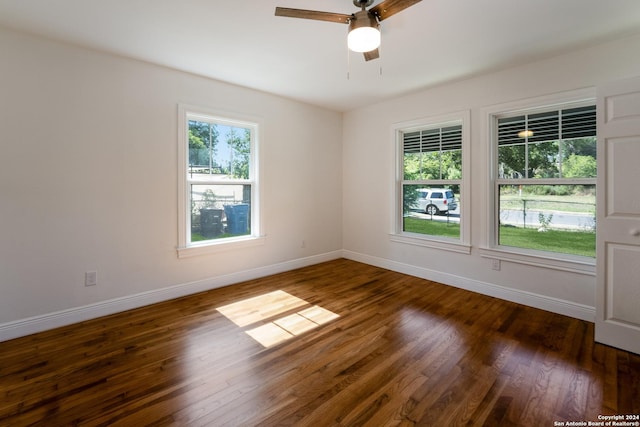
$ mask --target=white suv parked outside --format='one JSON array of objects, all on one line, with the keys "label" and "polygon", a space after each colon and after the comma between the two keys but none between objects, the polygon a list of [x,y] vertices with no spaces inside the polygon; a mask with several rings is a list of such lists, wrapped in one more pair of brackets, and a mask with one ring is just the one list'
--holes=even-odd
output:
[{"label": "white suv parked outside", "polygon": [[416,202],[415,208],[428,214],[435,215],[449,211],[453,211],[458,207],[454,197],[454,193],[450,189],[442,188],[422,188],[416,190],[418,193],[418,198]]}]

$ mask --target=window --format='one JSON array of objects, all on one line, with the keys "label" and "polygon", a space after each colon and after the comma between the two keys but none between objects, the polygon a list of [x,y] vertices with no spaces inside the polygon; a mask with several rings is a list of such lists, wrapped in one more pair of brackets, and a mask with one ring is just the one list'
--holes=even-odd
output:
[{"label": "window", "polygon": [[582,257],[595,258],[595,232],[596,152],[596,109],[592,101],[557,107],[494,115],[495,178],[494,189],[496,200],[495,208],[496,232],[495,241],[498,247],[532,251],[542,251]]},{"label": "window", "polygon": [[256,162],[258,126],[255,122],[225,117],[196,108],[180,106],[179,111],[180,131],[179,180],[180,206],[179,225],[179,256],[194,254],[187,249],[199,249],[196,253],[202,252],[202,248],[217,247],[227,243],[236,243],[254,239],[259,236],[257,167]]},{"label": "window", "polygon": [[[464,154],[467,145],[466,126],[469,113],[459,113],[435,119],[399,125],[396,129],[396,138],[398,150],[397,179],[397,199],[398,213],[394,240],[398,240],[397,236],[405,237],[404,241],[415,243],[417,239],[428,246],[447,247],[433,242],[461,244],[468,241],[465,222],[462,213],[465,205],[464,182],[466,176]],[[456,251],[461,248],[449,247]]]}]

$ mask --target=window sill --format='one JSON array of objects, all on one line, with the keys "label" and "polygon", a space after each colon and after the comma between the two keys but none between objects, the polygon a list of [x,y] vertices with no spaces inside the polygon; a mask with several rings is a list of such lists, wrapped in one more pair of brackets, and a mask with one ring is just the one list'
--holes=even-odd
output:
[{"label": "window sill", "polygon": [[238,249],[263,245],[266,239],[265,236],[241,236],[243,237],[229,238],[223,240],[196,244],[184,247],[178,247],[177,250],[178,258],[185,258],[223,252]]},{"label": "window sill", "polygon": [[480,248],[480,255],[484,258],[493,259],[527,265],[587,275],[592,276],[596,276],[595,265],[595,259],[584,257],[574,256],[562,254],[539,254],[527,251],[519,251],[511,249],[495,248]]},{"label": "window sill", "polygon": [[393,242],[407,244],[424,247],[432,248],[454,252],[465,254],[471,254],[471,245],[465,244],[459,242],[443,240],[438,240],[431,238],[419,237],[419,235],[399,234],[390,234],[390,240]]}]

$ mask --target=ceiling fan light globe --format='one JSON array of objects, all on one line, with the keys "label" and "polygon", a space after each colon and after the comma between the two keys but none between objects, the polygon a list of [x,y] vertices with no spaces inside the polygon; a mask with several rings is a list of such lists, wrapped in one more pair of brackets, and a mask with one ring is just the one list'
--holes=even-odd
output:
[{"label": "ceiling fan light globe", "polygon": [[377,28],[365,26],[361,27],[355,28],[348,33],[348,45],[349,49],[355,52],[368,52],[376,49],[380,46],[381,38],[380,32]]}]

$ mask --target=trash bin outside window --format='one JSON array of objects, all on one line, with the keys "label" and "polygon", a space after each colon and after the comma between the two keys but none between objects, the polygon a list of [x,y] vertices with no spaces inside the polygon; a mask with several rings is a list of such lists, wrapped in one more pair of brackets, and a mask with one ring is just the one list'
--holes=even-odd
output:
[{"label": "trash bin outside window", "polygon": [[231,234],[237,234],[235,235],[246,234],[249,232],[248,226],[249,222],[248,220],[249,214],[249,204],[237,204],[235,205],[225,205],[224,209],[227,219],[227,232]]},{"label": "trash bin outside window", "polygon": [[201,232],[202,236],[210,238],[215,237],[223,233],[223,226],[222,219],[223,209],[204,208],[200,210],[200,224]]}]

